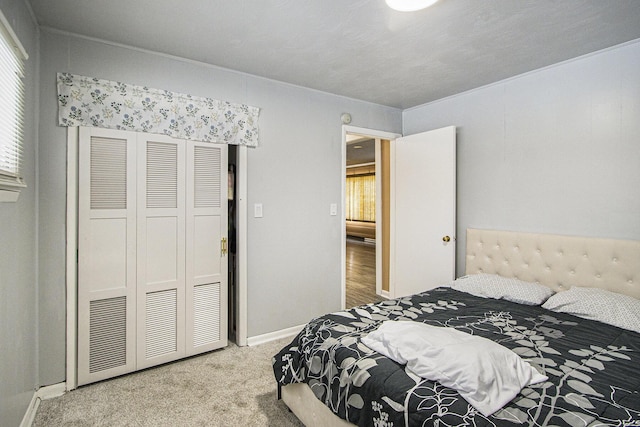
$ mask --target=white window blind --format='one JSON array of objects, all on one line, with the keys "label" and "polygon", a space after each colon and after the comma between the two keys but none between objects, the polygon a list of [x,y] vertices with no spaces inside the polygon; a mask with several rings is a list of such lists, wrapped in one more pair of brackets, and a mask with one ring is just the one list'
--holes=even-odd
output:
[{"label": "white window blind", "polygon": [[[24,62],[27,58],[27,54],[4,16],[0,11],[0,95],[0,146],[0,192],[9,190],[17,193],[20,187],[24,187],[20,172],[24,124]],[[12,200],[3,196],[0,200]]]},{"label": "white window blind", "polygon": [[375,202],[375,174],[351,176],[346,177],[346,220],[360,221],[375,222],[376,205]]}]

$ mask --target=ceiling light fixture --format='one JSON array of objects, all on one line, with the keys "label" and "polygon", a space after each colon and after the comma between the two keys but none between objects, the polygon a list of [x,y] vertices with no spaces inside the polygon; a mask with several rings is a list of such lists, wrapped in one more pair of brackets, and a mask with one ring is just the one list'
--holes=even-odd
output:
[{"label": "ceiling light fixture", "polygon": [[393,9],[398,11],[407,12],[415,11],[423,9],[428,7],[432,5],[439,0],[385,0],[388,6]]}]

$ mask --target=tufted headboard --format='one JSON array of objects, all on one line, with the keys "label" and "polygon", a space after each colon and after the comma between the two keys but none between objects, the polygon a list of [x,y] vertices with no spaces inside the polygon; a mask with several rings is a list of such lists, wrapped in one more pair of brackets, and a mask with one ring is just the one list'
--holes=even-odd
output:
[{"label": "tufted headboard", "polygon": [[558,291],[565,290],[572,286],[596,287],[632,296],[640,299],[640,241],[621,240],[488,230],[467,229],[466,274],[489,273],[518,278],[524,281],[537,282]]}]

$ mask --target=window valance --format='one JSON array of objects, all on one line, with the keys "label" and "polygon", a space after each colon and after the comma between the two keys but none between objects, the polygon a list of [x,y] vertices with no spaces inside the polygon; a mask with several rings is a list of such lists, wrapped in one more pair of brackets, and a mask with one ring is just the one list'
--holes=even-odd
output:
[{"label": "window valance", "polygon": [[84,126],[162,134],[178,138],[209,142],[224,143],[256,147],[259,143],[258,120],[260,109],[256,107],[150,88],[66,73],[58,73],[57,80],[59,110],[58,115],[58,124],[65,127]]}]

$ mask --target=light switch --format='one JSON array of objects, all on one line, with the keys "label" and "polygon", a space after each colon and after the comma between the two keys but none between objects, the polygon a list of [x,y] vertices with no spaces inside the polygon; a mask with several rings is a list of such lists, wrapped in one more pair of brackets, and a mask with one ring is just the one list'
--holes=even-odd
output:
[{"label": "light switch", "polygon": [[254,218],[262,218],[263,216],[263,206],[261,203],[257,203],[255,204],[254,205]]},{"label": "light switch", "polygon": [[337,205],[336,203],[332,203],[331,205],[330,203],[330,215],[333,216],[337,215]]}]

